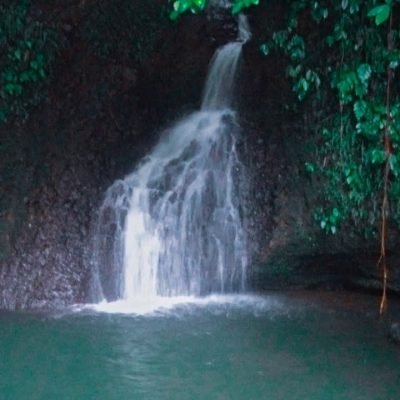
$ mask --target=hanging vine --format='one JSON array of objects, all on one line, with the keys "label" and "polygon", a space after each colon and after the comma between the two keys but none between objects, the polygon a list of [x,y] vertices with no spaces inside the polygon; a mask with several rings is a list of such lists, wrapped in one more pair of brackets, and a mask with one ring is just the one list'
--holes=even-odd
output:
[{"label": "hanging vine", "polygon": [[[388,268],[386,255],[387,241],[387,224],[389,212],[389,199],[390,169],[390,161],[393,155],[390,135],[391,121],[391,87],[394,74],[393,67],[389,64],[387,71],[386,98],[386,122],[384,130],[384,144],[385,158],[383,195],[381,217],[381,250],[380,257],[378,261],[378,267],[382,265],[383,277],[383,287],[382,296],[380,304],[380,314],[382,315],[386,309],[387,301],[387,292]],[[394,48],[393,33],[393,15],[391,12],[388,25],[387,48],[390,54]]]}]

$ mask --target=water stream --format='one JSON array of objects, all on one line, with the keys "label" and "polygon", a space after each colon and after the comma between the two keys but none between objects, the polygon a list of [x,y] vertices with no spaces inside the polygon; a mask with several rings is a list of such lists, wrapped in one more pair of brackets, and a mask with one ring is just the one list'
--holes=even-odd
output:
[{"label": "water stream", "polygon": [[198,296],[214,293],[242,292],[245,288],[248,258],[246,234],[244,229],[240,198],[240,186],[244,178],[245,170],[238,157],[237,142],[240,131],[233,111],[231,107],[242,46],[251,37],[245,17],[239,16],[239,39],[218,49],[211,61],[200,110],[188,116],[163,133],[161,141],[130,175],[116,182],[108,189],[101,208],[95,240],[95,254],[99,299],[109,302],[118,301],[127,305],[133,310],[139,305],[159,302],[159,297],[168,298],[179,296]]}]

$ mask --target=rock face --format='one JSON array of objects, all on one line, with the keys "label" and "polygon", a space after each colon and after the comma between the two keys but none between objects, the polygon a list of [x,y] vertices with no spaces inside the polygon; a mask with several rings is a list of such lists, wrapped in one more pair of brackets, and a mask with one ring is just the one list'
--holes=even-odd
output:
[{"label": "rock face", "polygon": [[[320,184],[305,171],[305,162],[313,158],[312,152],[319,143],[305,128],[307,124],[306,115],[301,109],[296,114],[285,108],[285,104],[291,103],[293,95],[285,72],[286,68],[284,61],[278,54],[264,57],[259,53],[258,44],[255,40],[246,47],[241,80],[240,106],[242,119],[241,124],[246,134],[246,158],[252,174],[252,183],[247,206],[250,232],[255,237],[251,242],[256,243],[251,278],[252,286],[259,289],[300,288],[343,288],[381,292],[383,271],[377,265],[379,257],[379,240],[368,240],[357,235],[352,226],[348,226],[336,235],[326,235],[314,220],[314,212],[320,204],[317,194]],[[266,37],[278,27],[284,11],[265,2],[249,14],[254,38]],[[389,276],[388,285],[390,292],[400,293],[400,271],[398,233],[392,232],[388,255]],[[265,18],[272,22],[266,28]]]},{"label": "rock face", "polygon": [[[216,47],[236,36],[236,26],[229,15],[219,16],[218,22],[210,23],[210,15],[186,16],[176,24],[168,23],[163,29],[154,49],[143,59],[116,56],[100,57],[88,33],[90,16],[101,7],[116,7],[125,2],[70,0],[72,1],[39,2],[37,13],[56,21],[62,44],[54,72],[54,80],[51,84],[48,103],[41,106],[26,123],[0,127],[0,136],[17,143],[18,153],[0,161],[1,172],[8,171],[16,177],[0,189],[1,197],[8,196],[9,200],[0,213],[0,309],[16,309],[62,307],[73,303],[90,301],[91,253],[91,231],[96,220],[96,213],[106,189],[114,180],[123,176],[132,170],[139,159],[143,157],[157,140],[159,131],[187,110],[198,107],[209,61]],[[157,0],[160,11],[165,5],[163,0]],[[120,32],[123,39],[126,32]]]},{"label": "rock face", "polygon": [[83,300],[85,296],[85,283],[88,277],[87,248],[86,242],[91,212],[94,208],[93,199],[99,195],[93,185],[92,174],[88,173],[87,164],[80,165],[75,162],[73,166],[67,167],[57,176],[57,181],[48,182],[44,183],[26,204],[26,213],[28,217],[15,242],[13,252],[14,260],[1,268],[1,291],[0,306],[11,309],[18,308],[53,306],[60,306],[75,301]]},{"label": "rock face", "polygon": [[[91,232],[104,191],[116,179],[130,172],[156,141],[159,130],[189,110],[197,108],[209,62],[216,47],[236,36],[235,24],[225,13],[212,18],[210,14],[186,16],[163,31],[154,51],[143,61],[139,62],[126,58],[100,58],[85,34],[85,24],[98,2],[72,0],[67,3],[56,0],[52,6],[42,1],[46,16],[56,14],[64,41],[54,73],[55,79],[50,89],[49,103],[38,109],[28,123],[0,128],[1,137],[11,137],[18,142],[18,155],[0,161],[0,168],[9,165],[16,178],[14,182],[0,188],[1,195],[10,197],[9,205],[1,210],[0,243],[0,308],[15,309],[62,306],[91,300],[89,285],[91,270]],[[250,171],[249,190],[243,201],[253,255],[250,284],[257,289],[297,287],[332,287],[380,289],[381,273],[376,267],[378,243],[364,243],[347,235],[329,237],[320,232],[313,219],[313,209],[316,205],[315,190],[317,186],[304,171],[304,163],[307,159],[306,133],[301,115],[288,112],[284,106],[291,100],[291,91],[285,75],[283,60],[278,56],[263,57],[258,50],[259,43],[255,40],[245,45],[241,76],[237,98],[244,138],[239,149]],[[280,18],[281,10],[271,9],[265,1],[249,15],[255,39],[271,29]],[[393,250],[390,260],[389,288],[400,294],[399,256]],[[267,15],[272,25],[265,27]]]}]

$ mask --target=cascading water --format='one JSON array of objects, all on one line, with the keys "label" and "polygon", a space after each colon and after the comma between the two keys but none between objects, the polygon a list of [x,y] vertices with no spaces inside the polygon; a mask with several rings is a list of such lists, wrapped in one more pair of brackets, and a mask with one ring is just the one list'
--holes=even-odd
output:
[{"label": "cascading water", "polygon": [[100,297],[107,300],[123,300],[132,304],[151,300],[160,296],[168,297],[242,291],[245,287],[247,257],[247,244],[240,207],[239,186],[244,171],[237,154],[236,146],[239,130],[234,113],[230,108],[233,93],[235,77],[243,43],[249,39],[250,35],[245,16],[239,16],[239,39],[218,49],[212,61],[204,92],[201,110],[185,118],[164,134],[161,141],[132,174],[114,183],[107,191],[100,212],[95,242],[95,261],[97,266]]}]

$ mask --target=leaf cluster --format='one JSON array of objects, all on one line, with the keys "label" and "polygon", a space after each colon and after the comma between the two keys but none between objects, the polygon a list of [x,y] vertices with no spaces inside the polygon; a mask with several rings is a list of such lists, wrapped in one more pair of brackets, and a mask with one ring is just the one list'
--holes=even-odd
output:
[{"label": "leaf cluster", "polygon": [[[397,23],[393,28],[388,28],[389,19],[399,15],[399,1],[370,0],[366,1],[356,0],[299,0],[289,2],[288,17],[284,28],[274,33],[271,38],[260,46],[260,50],[266,55],[273,51],[283,53],[288,61],[287,74],[293,83],[293,89],[299,100],[309,102],[317,111],[313,116],[313,128],[317,135],[319,145],[314,154],[314,159],[306,164],[307,172],[314,175],[321,184],[320,196],[321,206],[315,213],[316,219],[325,232],[336,233],[342,224],[354,226],[368,236],[376,234],[381,214],[380,205],[384,180],[383,170],[387,161],[390,169],[389,182],[390,217],[400,225],[399,203],[400,187],[399,137],[400,127],[399,111],[400,105],[400,84],[394,77],[400,62],[399,40],[400,34]],[[313,37],[301,30],[304,25],[312,27]],[[384,147],[384,137],[387,132],[390,142],[390,151]]]},{"label": "leaf cluster", "polygon": [[38,104],[46,98],[48,79],[51,71],[51,67],[57,47],[57,39],[55,31],[31,15],[32,4],[30,0],[12,0],[0,6],[0,82],[1,87],[0,94],[0,121],[5,122],[11,117],[15,116],[27,118],[32,107]]},{"label": "leaf cluster", "polygon": [[[193,13],[197,13],[203,11],[208,5],[213,3],[212,0],[168,0],[172,5],[172,10],[170,13],[170,19],[174,20],[178,19],[180,15],[189,12]],[[240,13],[244,9],[251,6],[259,4],[259,0],[233,0],[231,6],[231,10],[234,15]]]}]

